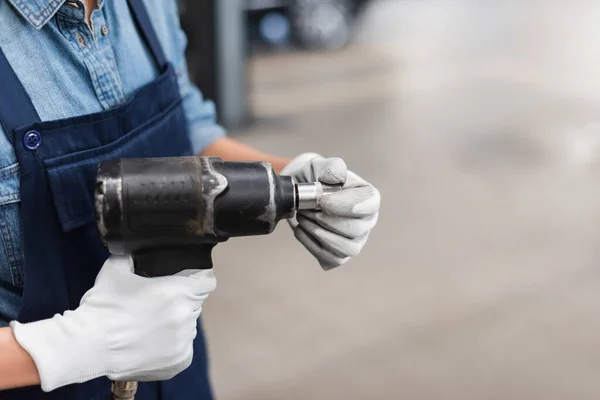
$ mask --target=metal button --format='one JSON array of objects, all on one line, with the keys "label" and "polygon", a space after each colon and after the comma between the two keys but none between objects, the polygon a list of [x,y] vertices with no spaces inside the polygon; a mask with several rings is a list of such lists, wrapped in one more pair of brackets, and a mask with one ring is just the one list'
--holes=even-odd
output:
[{"label": "metal button", "polygon": [[85,40],[82,34],[78,32],[76,32],[76,36],[77,40],[82,47],[85,47]]},{"label": "metal button", "polygon": [[40,133],[34,130],[27,132],[24,137],[24,145],[27,149],[32,150],[33,150],[37,149],[40,145],[42,141],[42,138]]},{"label": "metal button", "polygon": [[103,36],[107,36],[109,32],[108,26],[107,25],[103,25],[101,28],[101,32]]}]

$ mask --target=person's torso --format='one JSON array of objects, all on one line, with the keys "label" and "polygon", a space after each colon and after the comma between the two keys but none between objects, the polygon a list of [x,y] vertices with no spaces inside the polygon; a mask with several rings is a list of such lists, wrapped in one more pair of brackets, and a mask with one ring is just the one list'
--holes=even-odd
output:
[{"label": "person's torso", "polygon": [[[93,33],[84,21],[83,3],[42,0],[0,0],[0,46],[25,89],[42,121],[57,120],[101,112],[122,105],[136,90],[154,80],[160,74],[135,24],[126,1],[116,0],[99,0],[99,9],[92,14]],[[23,283],[23,260],[19,214],[19,169],[13,148],[0,124],[0,287],[3,298],[0,302],[0,322],[15,318],[18,311],[19,290]],[[165,54],[176,70],[186,70],[178,22],[176,0],[144,0]]]},{"label": "person's torso", "polygon": [[[189,84],[183,58],[183,41],[177,28],[177,15],[165,20],[164,8],[147,0],[105,1],[102,20],[94,18],[94,32],[100,23],[100,36],[110,37],[110,25],[119,32],[117,42],[105,46],[97,45],[99,37],[90,34],[87,41],[80,29],[88,30],[83,23],[77,29],[61,25],[60,18],[76,19],[69,9],[54,18],[56,25],[45,25],[39,33],[18,24],[19,19],[8,16],[13,28],[0,18],[0,72],[0,120],[9,143],[3,159],[7,164],[0,169],[1,191],[12,190],[12,198],[0,205],[0,244],[5,259],[0,261],[4,276],[0,283],[0,320],[8,321],[14,318],[23,323],[42,320],[78,307],[82,297],[93,285],[97,275],[109,255],[101,242],[96,224],[94,194],[98,162],[121,158],[189,156],[197,152],[190,138],[190,120],[204,122],[201,112],[189,113],[188,109],[202,109],[199,94]],[[171,380],[140,383],[136,398],[150,400],[163,398],[196,399],[212,399],[204,343],[200,322],[194,345],[194,359],[191,366]],[[66,386],[45,394],[39,386],[0,392],[0,399],[96,400],[110,398],[111,383],[105,376],[80,384]],[[58,0],[12,0],[34,25],[40,22],[30,8],[45,3],[47,7],[37,8],[40,15],[52,20]],[[169,46],[160,43],[161,34],[180,44],[175,56],[164,55]],[[18,285],[11,281],[21,278],[25,277],[21,306],[13,304],[11,296],[19,298]],[[0,17],[7,17],[6,2],[0,1]],[[15,46],[14,40],[26,40],[21,49]],[[195,132],[200,136],[207,136],[201,126]],[[81,11],[82,3],[78,3],[70,8]],[[44,65],[41,73],[31,64]],[[4,27],[15,34],[6,37]],[[151,52],[150,59],[140,38]],[[153,22],[149,13],[159,20]]]}]

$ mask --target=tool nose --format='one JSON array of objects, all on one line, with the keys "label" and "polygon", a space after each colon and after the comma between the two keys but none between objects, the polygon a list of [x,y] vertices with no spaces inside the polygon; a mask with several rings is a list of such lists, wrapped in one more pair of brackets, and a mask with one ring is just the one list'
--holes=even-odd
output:
[{"label": "tool nose", "polygon": [[342,185],[328,185],[317,182],[312,183],[295,183],[296,197],[296,208],[298,211],[307,210],[312,210],[317,211],[321,209],[322,200],[327,196],[342,190]]}]

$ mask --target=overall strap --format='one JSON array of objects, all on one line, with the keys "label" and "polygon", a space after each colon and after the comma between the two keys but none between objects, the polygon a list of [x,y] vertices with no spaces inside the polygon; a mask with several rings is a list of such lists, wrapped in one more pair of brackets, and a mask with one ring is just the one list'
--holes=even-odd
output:
[{"label": "overall strap", "polygon": [[14,145],[14,130],[33,123],[40,122],[40,118],[31,100],[11,66],[1,48],[0,49],[0,122],[9,141]]},{"label": "overall strap", "polygon": [[127,0],[139,31],[146,44],[150,50],[158,66],[161,71],[165,69],[167,65],[167,60],[163,51],[157,35],[153,27],[149,16],[142,0]]}]

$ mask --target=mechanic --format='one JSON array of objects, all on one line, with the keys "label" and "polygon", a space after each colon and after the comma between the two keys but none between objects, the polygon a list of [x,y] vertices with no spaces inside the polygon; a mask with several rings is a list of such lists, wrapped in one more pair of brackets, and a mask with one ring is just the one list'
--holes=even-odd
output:
[{"label": "mechanic", "polygon": [[302,154],[291,160],[269,155],[227,138],[223,129],[217,125],[214,107],[190,81],[185,60],[186,37],[180,27],[176,0],[0,0],[0,327],[0,399],[109,399],[110,379],[141,381],[137,399],[211,399],[205,344],[199,318],[204,300],[217,286],[212,271],[188,271],[178,276],[149,279],[133,275],[131,258],[110,257],[100,242],[95,228],[93,195],[96,167],[101,160],[124,157],[217,156],[229,161],[258,160],[270,162],[279,173],[294,176],[298,181],[343,184],[343,190],[328,197],[321,213],[302,213],[290,222],[296,237],[326,270],[343,264],[360,252],[377,220],[380,198],[374,187],[350,171],[340,158],[325,158],[313,153]]}]

